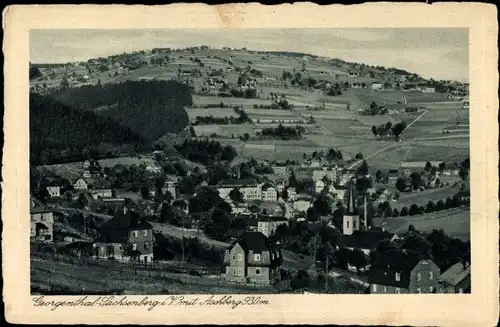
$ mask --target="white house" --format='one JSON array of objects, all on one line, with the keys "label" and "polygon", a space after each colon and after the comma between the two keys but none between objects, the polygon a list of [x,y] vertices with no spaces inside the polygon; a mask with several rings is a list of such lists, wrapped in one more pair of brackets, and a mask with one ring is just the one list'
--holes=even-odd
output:
[{"label": "white house", "polygon": [[162,173],[162,168],[159,166],[155,164],[150,164],[145,167],[147,168],[145,168],[147,172],[155,174],[158,174]]},{"label": "white house", "polygon": [[325,187],[326,184],[320,179],[315,182],[315,192],[317,193],[321,193]]},{"label": "white house", "polygon": [[272,202],[276,202],[277,200],[277,191],[271,184],[267,183],[263,185],[261,189],[262,191],[262,200],[265,201]]},{"label": "white house", "polygon": [[289,201],[293,201],[297,199],[297,193],[295,188],[293,187],[288,187],[287,190],[287,196]]},{"label": "white house", "polygon": [[267,237],[273,235],[279,225],[284,225],[288,226],[289,224],[288,220],[286,218],[282,217],[260,217],[257,223],[258,225],[257,227],[258,231],[265,235]]},{"label": "white house", "polygon": [[371,87],[373,91],[379,91],[381,90],[383,86],[382,83],[379,82],[375,82],[371,84]]},{"label": "white house", "polygon": [[313,171],[313,175],[312,177],[313,181],[316,181],[321,180],[325,177],[326,177],[331,181],[335,181],[337,177],[336,169],[334,168],[328,167],[324,167],[321,169],[317,169]]},{"label": "white house", "polygon": [[218,188],[219,196],[224,199],[228,197],[230,192],[234,189],[238,189],[242,194],[245,201],[252,200],[262,200],[262,192],[261,185],[254,182],[243,180],[226,180],[219,183]]},{"label": "white house", "polygon": [[435,88],[433,87],[423,87],[421,90],[422,93],[435,93]]},{"label": "white house", "polygon": [[73,185],[74,189],[77,190],[87,190],[88,188],[88,184],[83,178],[79,178]]},{"label": "white house", "polygon": [[47,186],[46,188],[48,192],[50,197],[60,197],[61,195],[61,187],[59,186]]}]

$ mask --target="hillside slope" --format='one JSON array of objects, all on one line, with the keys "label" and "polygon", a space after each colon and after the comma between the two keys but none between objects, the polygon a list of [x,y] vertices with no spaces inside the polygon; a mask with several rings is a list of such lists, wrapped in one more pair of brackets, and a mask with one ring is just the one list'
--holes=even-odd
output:
[{"label": "hillside slope", "polygon": [[76,110],[49,97],[30,93],[30,162],[36,165],[57,163],[77,160],[88,152],[97,152],[99,146],[106,145],[106,152],[110,149],[109,145],[136,148],[144,145],[144,138],[134,132],[129,128],[121,125],[111,118],[99,116],[92,112]]},{"label": "hillside slope", "polygon": [[174,81],[127,81],[119,84],[87,85],[76,88],[62,89],[50,95],[74,109],[89,111],[94,111],[96,114],[113,118],[119,123],[128,127],[133,131],[151,142],[163,136],[167,133],[177,133],[187,126],[189,119],[184,107],[192,104],[191,92],[188,86]]}]

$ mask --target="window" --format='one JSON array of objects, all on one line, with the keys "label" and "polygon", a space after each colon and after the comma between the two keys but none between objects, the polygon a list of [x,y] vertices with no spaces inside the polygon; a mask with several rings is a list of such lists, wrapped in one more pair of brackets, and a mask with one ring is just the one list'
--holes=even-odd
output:
[{"label": "window", "polygon": [[260,275],[261,273],[260,269],[258,267],[256,270],[256,275]]},{"label": "window", "polygon": [[429,289],[430,293],[432,293],[434,289],[433,286],[430,286]]},{"label": "window", "polygon": [[134,243],[132,245],[132,250],[137,250],[137,245],[138,244]]},{"label": "window", "polygon": [[429,279],[432,280],[433,278],[433,273],[431,270],[429,273]]},{"label": "window", "polygon": [[238,274],[239,276],[243,276],[244,275],[243,270],[243,268],[239,267],[238,270]]},{"label": "window", "polygon": [[144,230],[143,232],[143,236],[147,236],[148,234],[147,230]]},{"label": "window", "polygon": [[417,281],[421,281],[421,273],[417,273]]},{"label": "window", "polygon": [[149,245],[148,242],[145,242],[144,245],[144,249],[147,250],[149,249]]},{"label": "window", "polygon": [[395,279],[396,281],[400,281],[401,280],[400,276],[401,278],[400,273],[395,273]]},{"label": "window", "polygon": [[353,224],[353,229],[356,229],[356,222],[354,219]]},{"label": "window", "polygon": [[377,285],[375,284],[373,284],[372,289],[373,292],[377,292]]},{"label": "window", "polygon": [[400,288],[396,288],[396,294],[400,294]]},{"label": "window", "polygon": [[243,256],[240,252],[237,256],[237,260],[239,261],[243,261]]},{"label": "window", "polygon": [[234,268],[233,271],[233,275],[235,275],[235,277],[238,273],[237,268]]},{"label": "window", "polygon": [[236,261],[236,255],[233,255],[232,258],[233,261]]},{"label": "window", "polygon": [[421,289],[419,288],[417,288],[417,293],[421,294],[419,293],[421,293]]},{"label": "window", "polygon": [[254,254],[254,261],[260,261],[261,259],[261,258],[260,254]]},{"label": "window", "polygon": [[137,231],[133,231],[133,237],[138,237],[138,232]]},{"label": "window", "polygon": [[346,228],[349,228],[349,221],[347,221],[346,224]]},{"label": "window", "polygon": [[387,293],[387,288],[388,287],[384,286],[384,292]]}]

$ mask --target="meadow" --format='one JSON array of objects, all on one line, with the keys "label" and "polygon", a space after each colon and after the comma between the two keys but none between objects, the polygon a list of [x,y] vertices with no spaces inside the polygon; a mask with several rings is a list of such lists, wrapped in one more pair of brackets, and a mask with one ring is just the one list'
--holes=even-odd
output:
[{"label": "meadow", "polygon": [[374,218],[374,222],[375,226],[380,226],[383,222],[387,223],[386,229],[391,232],[396,233],[402,233],[408,230],[409,225],[411,224],[418,230],[424,232],[431,232],[435,229],[443,229],[447,235],[464,240],[470,240],[470,211],[463,209],[457,208],[455,209],[443,210],[427,214],[401,217],[394,217],[386,219],[382,218]]}]

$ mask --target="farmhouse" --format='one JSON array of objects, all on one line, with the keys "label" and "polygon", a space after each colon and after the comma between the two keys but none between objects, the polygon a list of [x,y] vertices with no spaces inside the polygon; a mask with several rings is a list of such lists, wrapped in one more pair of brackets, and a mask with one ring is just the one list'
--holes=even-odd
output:
[{"label": "farmhouse", "polygon": [[315,169],[313,172],[312,177],[313,181],[323,180],[326,176],[326,178],[331,181],[336,181],[337,177],[336,167],[324,167],[321,169]]},{"label": "farmhouse", "polygon": [[257,221],[258,231],[265,235],[267,237],[269,237],[274,234],[274,233],[278,226],[283,225],[283,224],[287,226],[289,224],[287,219],[283,217],[278,217],[268,216],[266,217],[259,217]]},{"label": "farmhouse", "polygon": [[371,84],[371,87],[373,91],[379,91],[381,90],[383,86],[382,83],[379,82],[375,82]]},{"label": "farmhouse", "polygon": [[53,227],[54,221],[53,212],[47,207],[39,201],[31,197],[30,202],[30,217],[31,215],[30,224],[30,239],[40,241],[53,241]]},{"label": "farmhouse", "polygon": [[288,165],[284,164],[278,164],[278,163],[272,166],[274,176],[282,176],[287,177],[289,176],[291,171]]},{"label": "farmhouse", "polygon": [[278,277],[278,268],[282,261],[281,254],[278,250],[274,248],[268,238],[263,234],[259,232],[253,232],[247,231],[242,234],[239,239],[235,242],[226,250],[224,258],[224,264],[226,267],[226,277],[228,281],[239,282],[270,284],[274,278]]},{"label": "farmhouse", "polygon": [[85,180],[84,178],[79,178],[73,185],[74,189],[77,190],[87,190],[88,188],[88,184]]},{"label": "farmhouse", "polygon": [[415,252],[406,252],[399,250],[389,250],[386,252],[380,253],[379,258],[372,264],[369,275],[370,291],[371,294],[389,293],[389,294],[412,293],[436,293],[438,286],[438,280],[440,276],[440,269],[429,257]]},{"label": "farmhouse", "polygon": [[149,263],[153,261],[153,232],[152,227],[148,222],[144,220],[135,212],[124,206],[123,211],[116,214],[115,217],[108,221],[102,226],[99,237],[94,244],[95,251],[97,257],[103,259],[113,258],[117,260],[121,260],[125,261],[136,260],[140,262]]},{"label": "farmhouse", "polygon": [[325,182],[322,182],[324,181],[320,179],[315,182],[315,192],[317,193],[321,193],[325,187],[326,186]]},{"label": "farmhouse", "polygon": [[270,183],[266,183],[262,185],[262,199],[263,201],[276,202],[277,200],[277,191]]},{"label": "farmhouse", "polygon": [[53,185],[51,186],[47,186],[46,189],[50,197],[60,197],[61,195],[61,186],[57,185]]},{"label": "farmhouse", "polygon": [[443,273],[438,280],[440,293],[469,293],[471,289],[471,267],[468,263],[458,262]]},{"label": "farmhouse", "polygon": [[162,188],[162,193],[165,194],[168,192],[171,194],[173,200],[177,199],[177,182],[172,180],[170,180],[165,182],[163,187]]},{"label": "farmhouse", "polygon": [[260,185],[254,181],[248,180],[224,180],[219,183],[218,188],[219,196],[224,199],[228,197],[230,192],[234,189],[238,189],[242,194],[245,201],[252,200],[262,200],[262,190]]},{"label": "farmhouse", "polygon": [[113,193],[112,186],[110,182],[106,180],[98,180],[93,184],[93,188],[91,191],[92,196],[94,199],[98,199],[104,197],[112,197]]}]

